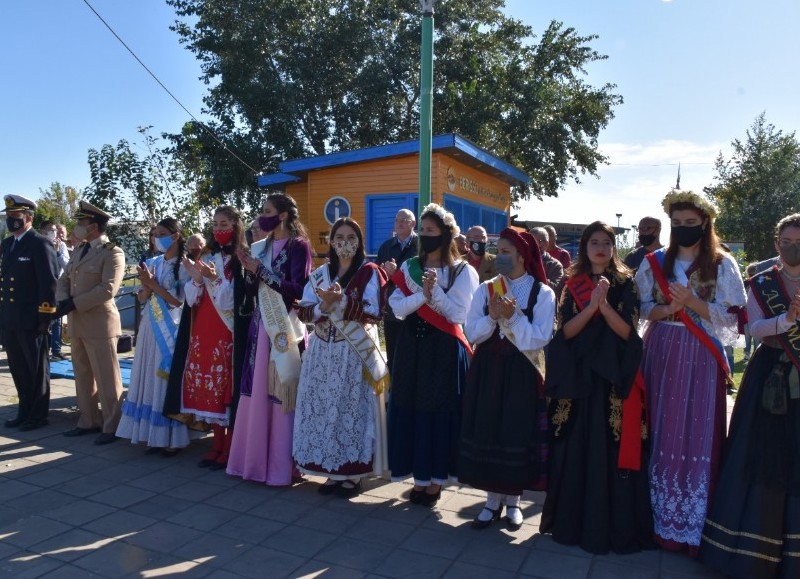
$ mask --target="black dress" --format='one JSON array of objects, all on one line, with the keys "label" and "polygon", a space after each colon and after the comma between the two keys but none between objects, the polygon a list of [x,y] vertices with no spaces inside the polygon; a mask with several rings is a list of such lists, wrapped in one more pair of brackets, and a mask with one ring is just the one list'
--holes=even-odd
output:
[{"label": "black dress", "polygon": [[[459,459],[459,481],[479,489],[509,495],[521,495],[524,490],[545,490],[546,484],[549,428],[543,380],[529,360],[507,339],[501,338],[498,327],[489,339],[479,345],[469,367],[463,399],[463,412]],[[541,284],[533,283],[527,306],[523,311],[529,322],[533,320],[533,311]]]},{"label": "black dress", "polygon": [[750,360],[737,396],[725,449],[721,473],[703,533],[700,552],[702,562],[727,575],[739,578],[800,578],[800,399],[789,399],[786,414],[773,414],[762,407],[762,392],[769,376],[784,352],[771,337],[765,339]]},{"label": "black dress", "polygon": [[594,317],[576,337],[566,340],[562,327],[580,311],[568,289],[564,290],[559,308],[559,330],[550,346],[545,391],[552,397],[550,410],[552,437],[548,487],[540,528],[542,533],[551,533],[555,542],[568,545],[577,545],[590,553],[630,553],[655,547],[652,540],[653,528],[647,471],[648,453],[646,421],[641,424],[642,454],[640,471],[622,470],[617,467],[622,417],[622,402],[631,389],[642,355],[642,341],[636,332],[638,317],[638,299],[633,279],[607,272],[611,284],[606,300],[633,329],[627,341],[619,338],[600,316]]}]

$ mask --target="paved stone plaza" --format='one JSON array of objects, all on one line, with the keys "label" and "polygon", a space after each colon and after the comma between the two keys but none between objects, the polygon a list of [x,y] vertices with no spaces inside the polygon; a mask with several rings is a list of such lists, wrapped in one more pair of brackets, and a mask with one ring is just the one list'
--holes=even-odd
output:
[{"label": "paved stone plaza", "polygon": [[[310,479],[291,488],[270,488],[195,466],[210,442],[200,440],[174,458],[144,454],[144,448],[121,441],[102,447],[93,445],[93,435],[67,439],[61,433],[75,426],[77,415],[73,381],[53,379],[50,425],[28,433],[0,427],[0,577],[16,578],[162,577],[357,578],[401,577],[494,578],[519,577],[560,578],[648,578],[717,577],[687,557],[656,551],[626,556],[592,556],[579,549],[560,546],[537,532],[543,494],[533,492],[524,497],[525,526],[512,534],[500,524],[478,532],[469,527],[482,505],[481,492],[449,485],[434,511],[408,503],[409,484],[370,479],[362,496],[349,500],[317,494],[318,479]],[[0,360],[0,422],[15,416],[15,391],[3,354]]]}]

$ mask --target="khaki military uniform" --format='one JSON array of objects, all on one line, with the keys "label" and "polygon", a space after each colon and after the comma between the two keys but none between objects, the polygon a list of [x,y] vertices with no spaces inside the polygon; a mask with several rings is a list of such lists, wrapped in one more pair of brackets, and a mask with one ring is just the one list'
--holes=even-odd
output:
[{"label": "khaki military uniform", "polygon": [[76,309],[68,314],[68,321],[72,343],[72,357],[80,417],[77,427],[81,429],[92,429],[101,427],[104,433],[115,433],[121,414],[122,383],[116,349],[121,330],[120,316],[114,300],[123,279],[125,267],[124,252],[103,235],[89,243],[89,251],[84,252],[85,242],[75,248],[62,276],[58,281],[56,299],[60,302],[71,297]]},{"label": "khaki military uniform", "polygon": [[481,283],[497,276],[495,266],[495,255],[486,252],[482,258],[480,263],[476,269]]}]

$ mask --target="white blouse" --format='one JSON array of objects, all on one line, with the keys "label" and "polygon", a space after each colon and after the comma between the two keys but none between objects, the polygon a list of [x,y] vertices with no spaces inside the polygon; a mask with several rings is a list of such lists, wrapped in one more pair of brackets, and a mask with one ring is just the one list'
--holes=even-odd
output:
[{"label": "white blouse", "polygon": [[[437,276],[437,285],[433,288],[431,301],[428,305],[452,323],[461,324],[465,323],[467,312],[473,296],[479,284],[479,279],[476,270],[467,263],[455,280],[451,288],[445,293],[443,288],[447,287],[449,279],[449,268],[436,268]],[[410,289],[415,292],[408,296],[404,295],[400,289],[395,289],[389,298],[389,303],[396,317],[401,320],[427,303],[425,296],[421,288],[410,277],[407,267],[407,261],[401,265],[401,270]],[[456,268],[461,262],[454,263],[452,270]]]},{"label": "white blouse", "polygon": [[203,284],[197,286],[191,278],[184,286],[186,299],[189,306],[194,306],[198,305],[207,286],[209,290],[209,294],[216,308],[221,311],[233,310],[234,306],[234,284],[233,279],[227,280],[224,274],[224,264],[233,257],[220,253],[203,256],[202,261],[207,264],[213,263],[217,274],[217,279],[213,281],[203,277]]},{"label": "white blouse", "polygon": [[[377,273],[373,272],[361,298],[362,308],[365,313],[376,318],[380,317],[380,302],[379,297],[380,289],[380,285]],[[303,307],[314,305],[314,312],[313,321],[316,322],[325,315],[321,310],[319,305],[321,301],[315,291],[310,278],[304,288],[303,295],[299,305]],[[340,312],[346,308],[348,301],[348,295],[343,295],[342,300],[336,305],[336,310]],[[327,263],[319,267],[328,267]],[[339,278],[330,280],[333,282]]]},{"label": "white blouse", "polygon": [[[715,295],[714,301],[708,302],[710,320],[700,318],[704,329],[721,341],[723,345],[733,345],[738,338],[738,316],[734,313],[729,313],[728,309],[733,306],[745,307],[746,303],[746,297],[743,283],[737,263],[731,255],[725,253],[717,268]],[[640,313],[640,318],[645,321],[653,309],[657,304],[654,299],[653,292],[655,282],[649,261],[645,258],[636,274],[635,279],[638,289],[641,302]]]},{"label": "white blouse", "polygon": [[553,335],[556,302],[555,293],[547,284],[542,284],[537,295],[537,300],[533,310],[533,318],[530,323],[520,309],[527,306],[530,293],[535,281],[531,275],[526,274],[514,280],[508,280],[511,292],[516,299],[517,309],[513,316],[507,320],[503,319],[493,320],[485,311],[489,295],[488,286],[490,282],[482,283],[473,296],[464,331],[472,344],[479,344],[490,338],[496,328],[500,325],[500,336],[504,338],[503,327],[511,327],[517,347],[522,351],[532,351],[541,349],[548,344]]}]

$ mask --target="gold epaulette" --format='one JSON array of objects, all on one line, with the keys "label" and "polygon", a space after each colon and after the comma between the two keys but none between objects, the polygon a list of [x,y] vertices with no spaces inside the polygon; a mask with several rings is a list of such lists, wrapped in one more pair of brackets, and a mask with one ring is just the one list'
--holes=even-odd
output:
[{"label": "gold epaulette", "polygon": [[39,305],[38,309],[38,313],[43,314],[54,314],[56,311],[56,306],[46,301]]}]

